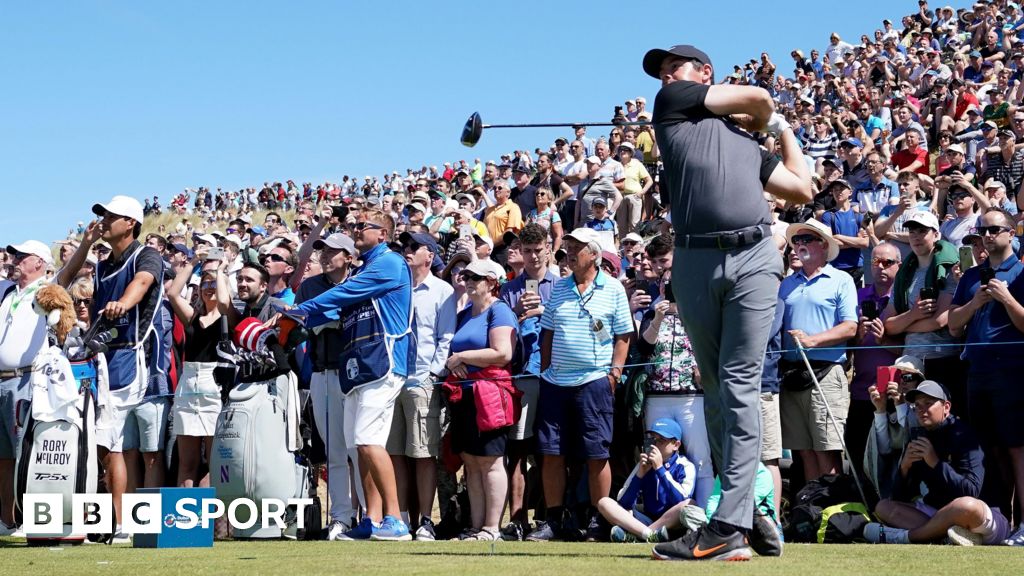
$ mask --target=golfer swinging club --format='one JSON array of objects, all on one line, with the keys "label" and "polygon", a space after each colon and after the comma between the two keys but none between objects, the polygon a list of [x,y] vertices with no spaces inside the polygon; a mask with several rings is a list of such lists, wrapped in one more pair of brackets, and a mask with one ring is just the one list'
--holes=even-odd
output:
[{"label": "golfer swinging club", "polygon": [[[687,44],[650,50],[643,59],[643,71],[663,82],[654,104],[653,122],[664,165],[662,183],[670,194],[675,237],[673,278],[693,278],[692,282],[673,282],[673,287],[700,369],[705,395],[705,414],[712,456],[721,476],[721,501],[710,523],[700,530],[654,548],[655,558],[686,560],[746,560],[752,557],[743,533],[751,528],[754,508],[754,483],[761,442],[759,396],[761,372],[783,266],[770,230],[771,218],[763,191],[797,203],[812,201],[810,176],[794,134],[782,116],[774,112],[774,104],[767,91],[753,86],[715,85],[712,62],[704,52]],[[782,150],[782,162],[759,146],[753,132],[766,132],[776,137]]]}]

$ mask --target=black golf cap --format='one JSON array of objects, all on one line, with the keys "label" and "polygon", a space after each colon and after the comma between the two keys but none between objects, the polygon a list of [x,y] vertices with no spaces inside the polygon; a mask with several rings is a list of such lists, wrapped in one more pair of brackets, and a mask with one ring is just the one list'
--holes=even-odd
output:
[{"label": "black golf cap", "polygon": [[657,48],[649,50],[644,57],[643,62],[643,69],[650,76],[656,79],[660,79],[660,68],[663,61],[666,57],[671,56],[696,60],[702,64],[713,65],[707,54],[699,49],[691,45],[676,45],[666,50]]}]

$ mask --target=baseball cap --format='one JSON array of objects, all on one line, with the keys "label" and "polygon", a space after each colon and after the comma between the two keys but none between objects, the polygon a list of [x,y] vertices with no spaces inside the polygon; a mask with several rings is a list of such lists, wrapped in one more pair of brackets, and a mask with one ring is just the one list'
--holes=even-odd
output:
[{"label": "baseball cap", "polygon": [[897,358],[892,366],[903,372],[912,372],[923,376],[924,372],[924,365],[922,360],[916,356],[910,355],[904,355]]},{"label": "baseball cap", "polygon": [[958,144],[953,144],[947,147],[947,153],[950,152],[955,152],[961,154],[965,154],[963,147]]},{"label": "baseball cap", "polygon": [[234,244],[240,249],[244,246],[240,238],[235,234],[229,234],[225,236],[224,235],[223,239],[230,243]]},{"label": "baseball cap", "polygon": [[823,160],[823,164],[828,164],[838,169],[842,170],[842,162],[836,158],[832,157],[829,157]]},{"label": "baseball cap", "polygon": [[475,206],[477,201],[471,194],[462,193],[455,196],[455,200],[459,202],[465,200],[471,203]]},{"label": "baseball cap", "polygon": [[667,439],[681,440],[681,427],[675,420],[668,418],[659,418],[646,431],[655,433]]},{"label": "baseball cap", "polygon": [[428,192],[428,197],[436,196],[440,198],[445,202],[448,200],[448,196],[443,192],[436,189],[430,189]]},{"label": "baseball cap", "polygon": [[497,273],[496,267],[492,265],[489,261],[477,259],[472,261],[464,267],[463,274],[470,273],[480,276],[498,279],[499,277]]},{"label": "baseball cap", "polygon": [[602,196],[597,196],[591,201],[592,205],[602,205],[607,207],[608,203],[606,198]]},{"label": "baseball cap", "polygon": [[847,145],[859,148],[863,148],[863,144],[861,140],[857,138],[848,138],[841,141],[839,145],[842,146]]},{"label": "baseball cap", "polygon": [[972,58],[981,58],[982,56],[980,52],[976,50],[975,51],[971,51],[969,55]]},{"label": "baseball cap", "polygon": [[185,244],[181,243],[174,243],[170,245],[174,251],[182,254],[186,256],[186,258],[190,259],[194,257],[194,253]]},{"label": "baseball cap", "polygon": [[142,205],[135,199],[129,196],[117,195],[105,204],[99,203],[93,205],[92,212],[99,216],[103,216],[108,212],[120,216],[128,217],[140,224],[143,222],[144,214]]},{"label": "baseball cap", "polygon": [[478,234],[477,232],[473,234],[474,239],[479,240],[483,242],[493,249],[494,245],[490,237]]},{"label": "baseball cap", "polygon": [[256,234],[261,235],[266,235],[266,229],[261,226],[253,226],[249,228],[248,227],[247,232]]},{"label": "baseball cap", "polygon": [[313,244],[313,250],[321,250],[326,247],[328,248],[344,250],[351,256],[358,256],[359,252],[355,248],[353,239],[347,235],[340,233],[334,233],[323,239],[316,240]]},{"label": "baseball cap", "polygon": [[844,187],[852,191],[852,185],[845,179],[840,178],[831,182],[826,186],[826,190],[830,190],[835,187],[839,186]]},{"label": "baseball cap", "polygon": [[920,226],[933,229],[937,232],[940,228],[937,218],[934,214],[929,211],[918,211],[911,214],[909,218],[904,223],[905,227],[912,224],[916,224]]},{"label": "baseball cap", "polygon": [[1015,134],[1012,130],[1006,128],[999,130],[998,135],[999,136],[1006,136],[1010,138],[1014,138],[1015,140],[1016,136]]},{"label": "baseball cap", "polygon": [[993,121],[989,120],[989,121],[984,122],[981,127],[982,132],[992,129],[998,129],[998,126]]},{"label": "baseball cap", "polygon": [[622,238],[621,242],[629,242],[642,243],[643,241],[642,237],[638,233],[632,232]]},{"label": "baseball cap", "polygon": [[201,241],[209,244],[212,246],[217,246],[217,241],[216,237],[211,234],[204,234],[194,233],[192,237],[194,242],[197,241]]},{"label": "baseball cap", "polygon": [[410,204],[409,203],[408,208],[412,210],[416,210],[424,213],[428,210],[426,208],[422,203],[418,202],[414,202]]},{"label": "baseball cap", "polygon": [[916,389],[906,392],[905,397],[908,402],[915,402],[918,397],[924,395],[929,396],[944,401],[948,401],[949,397],[944,387],[936,381],[930,380],[925,380],[918,385]]},{"label": "baseball cap", "polygon": [[601,164],[601,161],[596,155],[592,155],[586,158],[585,157],[585,162],[599,164]]},{"label": "baseball cap", "polygon": [[519,239],[519,236],[515,230],[509,230],[505,231],[502,237],[505,246],[509,246],[515,241]]},{"label": "baseball cap", "polygon": [[579,242],[586,244],[592,243],[592,242],[600,244],[600,237],[596,230],[585,227],[579,227],[570,232],[563,235],[563,238],[571,238]]},{"label": "baseball cap", "polygon": [[403,232],[399,237],[400,242],[405,246],[415,243],[428,248],[429,251],[436,255],[439,253],[439,248],[433,236],[427,233],[419,232]]},{"label": "baseball cap", "polygon": [[701,64],[712,64],[711,60],[706,53],[691,45],[685,44],[672,46],[668,49],[652,49],[647,52],[643,59],[643,70],[650,76],[656,79],[660,79],[660,68],[663,61],[666,57],[671,56],[695,60]]},{"label": "baseball cap", "polygon": [[18,245],[8,245],[5,250],[12,255],[17,253],[35,255],[48,264],[53,264],[53,258],[52,253],[48,246],[40,241],[34,240],[30,240]]},{"label": "baseball cap", "polygon": [[606,262],[610,264],[612,268],[611,275],[617,278],[621,275],[621,258],[615,253],[606,250],[601,252],[602,264]]},{"label": "baseball cap", "polygon": [[624,141],[618,147],[620,150],[624,148],[629,150],[631,153],[635,153],[635,147],[632,143]]}]

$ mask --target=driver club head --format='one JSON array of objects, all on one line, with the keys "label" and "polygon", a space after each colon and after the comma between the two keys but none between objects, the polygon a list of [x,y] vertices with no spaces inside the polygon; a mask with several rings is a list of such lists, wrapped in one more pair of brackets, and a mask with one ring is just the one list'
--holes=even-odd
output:
[{"label": "driver club head", "polygon": [[464,146],[471,147],[475,146],[479,141],[482,134],[483,126],[481,118],[478,112],[474,112],[467,121],[462,131],[461,142]]}]

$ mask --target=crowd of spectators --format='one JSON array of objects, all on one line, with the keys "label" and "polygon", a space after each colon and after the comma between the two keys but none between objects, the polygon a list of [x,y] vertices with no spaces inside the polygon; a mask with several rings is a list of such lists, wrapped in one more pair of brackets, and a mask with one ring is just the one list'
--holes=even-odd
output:
[{"label": "crowd of spectators", "polygon": [[[413,294],[415,359],[396,399],[387,448],[396,477],[401,520],[422,540],[449,535],[474,540],[514,539],[665,540],[694,505],[710,514],[717,489],[705,425],[700,371],[676,309],[671,282],[703,282],[702,278],[672,278],[673,228],[658,186],[659,152],[649,121],[645,98],[635,98],[615,109],[615,128],[595,138],[583,125],[546,147],[504,155],[496,162],[476,159],[326,184],[271,183],[236,191],[187,189],[164,207],[156,196],[139,204],[144,214],[200,215],[206,223],[193,229],[187,220],[139,238],[164,261],[169,362],[178,367],[152,411],[172,414],[180,459],[178,485],[207,483],[203,461],[220,404],[182,399],[182,391],[212,391],[214,326],[222,316],[268,318],[267,301],[296,305],[348,280],[365,256],[367,229],[408,263]],[[813,174],[814,203],[794,206],[765,195],[784,280],[762,380],[764,514],[780,525],[781,459],[788,450],[796,460],[794,484],[842,471],[844,441],[853,470],[882,501],[865,536],[875,542],[1024,543],[1019,496],[1024,493],[1024,393],[1016,380],[1024,364],[1024,283],[1019,242],[1024,180],[1024,11],[1014,2],[981,0],[968,9],[932,8],[921,0],[916,11],[850,43],[833,32],[824,50],[793,50],[788,71],[765,53],[721,76],[721,83],[758,85],[768,91],[797,134]],[[362,460],[337,437],[329,454],[329,539],[369,538],[380,525],[348,471]],[[12,243],[4,257],[5,278],[89,277],[112,250],[82,225],[88,254],[74,274],[63,274],[79,247],[76,240],[63,244],[58,261],[25,243]],[[520,410],[500,427],[481,427],[479,393],[513,396]],[[129,461],[129,487],[163,483],[148,464],[164,444],[154,442]],[[313,353],[299,377],[316,398],[331,397],[315,374],[324,370]],[[90,322],[91,283],[82,279],[70,285],[83,322]],[[0,373],[17,370],[24,355],[0,354]],[[812,386],[797,346],[805,347],[821,389]],[[460,492],[468,496],[469,511],[453,531]],[[13,530],[9,496],[2,492],[4,524]],[[343,433],[316,416],[321,435]],[[256,210],[271,210],[261,223],[251,220]],[[761,144],[771,153],[777,143],[762,135]],[[6,298],[0,317],[14,313]],[[431,515],[436,494],[442,517]]]}]

